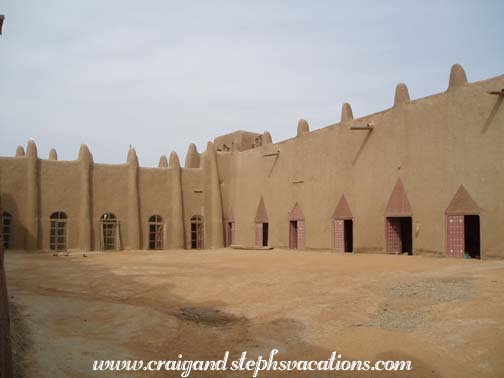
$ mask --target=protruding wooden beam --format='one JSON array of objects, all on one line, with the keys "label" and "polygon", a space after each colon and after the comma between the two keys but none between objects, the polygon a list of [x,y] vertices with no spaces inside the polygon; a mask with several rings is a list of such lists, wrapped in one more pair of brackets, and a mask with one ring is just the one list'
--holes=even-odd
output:
[{"label": "protruding wooden beam", "polygon": [[281,153],[280,152],[278,149],[276,152],[267,154],[264,154],[263,157],[266,157],[277,156]]},{"label": "protruding wooden beam", "polygon": [[373,130],[374,126],[372,123],[367,123],[366,126],[352,126],[351,125],[350,130],[362,130],[369,131]]},{"label": "protruding wooden beam", "polygon": [[499,91],[489,91],[486,93],[493,95],[504,96],[504,88]]}]

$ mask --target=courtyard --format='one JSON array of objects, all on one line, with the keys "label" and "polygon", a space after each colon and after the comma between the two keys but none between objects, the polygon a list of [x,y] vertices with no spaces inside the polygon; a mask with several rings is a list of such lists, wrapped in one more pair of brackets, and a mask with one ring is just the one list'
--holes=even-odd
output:
[{"label": "courtyard", "polygon": [[[236,359],[243,350],[252,356],[267,355],[274,348],[279,349],[282,359],[326,359],[334,350],[351,360],[411,360],[413,371],[373,373],[365,372],[261,372],[260,377],[439,377],[503,377],[504,370],[504,260],[470,260],[421,256],[335,253],[328,251],[291,251],[287,250],[255,251],[218,249],[195,251],[173,250],[169,251],[95,252],[55,256],[48,253],[6,252],[6,265],[17,375],[25,377],[117,377],[181,376],[174,372],[92,372],[93,360],[171,360],[180,354],[189,359],[220,359],[227,350]],[[250,372],[194,373],[190,377],[252,377]]]}]

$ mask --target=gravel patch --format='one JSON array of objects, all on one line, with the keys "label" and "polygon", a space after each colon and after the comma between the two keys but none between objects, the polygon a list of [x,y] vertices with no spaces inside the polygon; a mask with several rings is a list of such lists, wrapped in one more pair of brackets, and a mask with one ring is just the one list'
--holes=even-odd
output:
[{"label": "gravel patch", "polygon": [[400,311],[384,309],[377,313],[367,324],[368,327],[382,328],[388,330],[397,330],[410,331],[418,327],[424,320],[424,314],[419,311]]},{"label": "gravel patch", "polygon": [[396,330],[411,331],[427,323],[428,309],[430,305],[455,301],[464,301],[469,299],[473,296],[472,289],[472,285],[470,279],[465,277],[442,277],[417,280],[398,281],[385,287],[386,297],[390,299],[374,314],[366,325],[369,327],[374,327],[389,330]]},{"label": "gravel patch", "polygon": [[463,277],[452,277],[448,278],[439,278],[425,279],[420,281],[404,282],[400,282],[390,286],[388,289],[389,294],[393,297],[400,298],[409,298],[413,300],[416,298],[424,300],[430,300],[434,302],[447,302],[459,300],[469,300],[472,296],[472,286],[469,278]]}]

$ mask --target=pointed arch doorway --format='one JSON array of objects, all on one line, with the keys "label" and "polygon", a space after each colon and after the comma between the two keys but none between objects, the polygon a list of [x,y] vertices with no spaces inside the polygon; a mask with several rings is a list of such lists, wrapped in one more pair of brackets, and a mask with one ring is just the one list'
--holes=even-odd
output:
[{"label": "pointed arch doorway", "polygon": [[256,211],[255,222],[255,245],[258,247],[264,246],[268,246],[269,240],[269,224],[268,217],[266,209],[263,198],[261,197]]},{"label": "pointed arch doorway", "polygon": [[289,249],[305,249],[305,220],[304,215],[298,203],[296,203],[290,214],[289,219]]},{"label": "pointed arch doorway", "polygon": [[413,254],[412,214],[411,208],[402,180],[398,178],[389,199],[385,212],[385,249],[387,253],[393,253],[397,254],[406,253],[409,255]]},{"label": "pointed arch doorway", "polygon": [[228,214],[227,218],[225,219],[226,227],[226,246],[231,246],[235,241],[235,219],[233,209],[231,209]]},{"label": "pointed arch doorway", "polygon": [[349,206],[345,196],[342,195],[338,203],[332,216],[333,224],[333,234],[334,248],[336,252],[353,252],[353,217]]},{"label": "pointed arch doorway", "polygon": [[446,256],[462,258],[467,254],[468,257],[480,259],[481,255],[480,248],[480,208],[469,194],[463,185],[461,185],[452,199],[445,212],[446,232]]}]

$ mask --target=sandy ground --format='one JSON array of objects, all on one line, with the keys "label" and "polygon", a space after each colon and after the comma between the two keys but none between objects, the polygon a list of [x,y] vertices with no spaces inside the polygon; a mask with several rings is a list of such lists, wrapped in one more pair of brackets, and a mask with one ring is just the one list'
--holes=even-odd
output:
[{"label": "sandy ground", "polygon": [[[89,253],[85,259],[81,253],[55,257],[45,254],[8,253],[6,257],[7,279],[11,303],[18,377],[177,377],[179,373],[91,372],[94,359],[176,359],[180,352],[188,359],[220,359],[227,349],[235,359],[243,351],[248,351],[250,357],[268,354],[272,348],[280,349],[279,359],[327,359],[333,350],[342,353],[344,359],[380,360],[412,360],[413,372],[358,372],[266,372],[260,373],[259,377],[504,377],[504,261],[474,261],[415,256],[399,256],[282,251],[242,251],[224,249],[198,252],[186,251]],[[215,373],[192,373],[190,377],[252,377],[251,372],[227,372]]]}]

